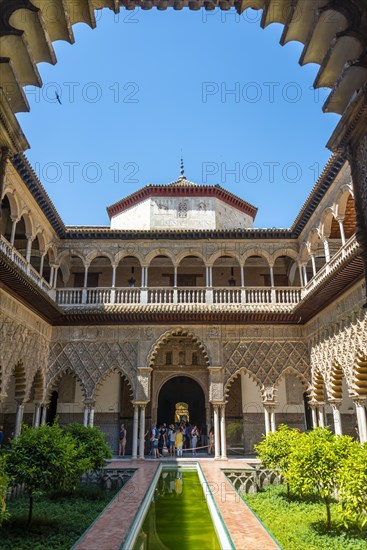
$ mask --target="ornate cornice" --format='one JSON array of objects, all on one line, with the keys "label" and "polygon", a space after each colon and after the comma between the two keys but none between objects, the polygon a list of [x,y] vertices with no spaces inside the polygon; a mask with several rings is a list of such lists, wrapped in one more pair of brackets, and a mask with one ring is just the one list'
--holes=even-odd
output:
[{"label": "ornate cornice", "polygon": [[58,237],[62,238],[65,234],[66,228],[53,203],[34,171],[26,157],[22,154],[16,154],[12,159],[12,163],[24,183],[40,207],[40,208],[48,220],[55,231]]}]

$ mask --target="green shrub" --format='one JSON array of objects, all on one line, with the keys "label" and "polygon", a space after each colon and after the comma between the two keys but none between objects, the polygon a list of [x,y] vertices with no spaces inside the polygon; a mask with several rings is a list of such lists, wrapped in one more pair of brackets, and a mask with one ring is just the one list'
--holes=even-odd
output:
[{"label": "green shrub", "polygon": [[5,519],[9,518],[9,514],[7,510],[6,499],[7,492],[9,484],[9,477],[6,472],[5,468],[6,458],[5,454],[0,454],[0,527]]},{"label": "green shrub", "polygon": [[361,529],[367,524],[367,443],[362,446],[358,443],[354,442],[350,449],[349,453],[341,463],[337,475],[339,493],[345,526],[348,526],[354,523],[358,524]]},{"label": "green shrub", "polygon": [[29,504],[28,525],[32,519],[33,496],[42,492],[54,490],[62,491],[75,489],[82,474],[91,468],[90,460],[83,457],[83,447],[77,444],[74,438],[69,434],[65,434],[56,423],[51,426],[44,425],[34,429],[24,425],[21,433],[17,439],[13,439],[6,451],[6,472],[10,477],[13,485],[25,483],[29,497]]},{"label": "green shrub", "polygon": [[105,434],[97,427],[86,427],[77,423],[73,423],[68,425],[64,426],[63,430],[74,438],[81,449],[83,456],[89,460],[91,465],[91,470],[95,471],[101,469],[105,464],[105,460],[112,457],[112,453],[111,449],[107,443]]},{"label": "green shrub", "polygon": [[259,444],[255,445],[255,449],[259,458],[263,466],[271,470],[277,471],[284,475],[288,469],[291,454],[300,435],[299,431],[291,428],[287,425],[281,424],[275,432],[270,432]]},{"label": "green shrub", "polygon": [[327,527],[330,528],[331,524],[331,517],[330,504],[336,492],[337,484],[337,476],[339,464],[346,458],[353,447],[353,440],[347,436],[336,436],[330,432],[328,428],[317,428],[308,433],[304,433],[299,436],[290,456],[290,461],[288,469],[285,476],[292,489],[296,494],[303,495],[307,495],[318,494],[322,499],[326,507],[327,515]]}]

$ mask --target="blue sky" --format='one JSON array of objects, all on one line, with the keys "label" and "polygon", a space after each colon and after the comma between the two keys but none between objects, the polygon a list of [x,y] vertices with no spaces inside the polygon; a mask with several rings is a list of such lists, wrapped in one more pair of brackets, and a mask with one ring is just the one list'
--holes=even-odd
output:
[{"label": "blue sky", "polygon": [[[322,113],[322,105],[328,90],[313,91],[312,84],[319,68],[315,65],[299,66],[298,60],[303,47],[299,42],[280,47],[281,25],[271,25],[264,30],[260,28],[261,12],[249,10],[240,17],[233,12],[153,11],[121,12],[117,17],[107,9],[97,13],[97,28],[93,31],[85,25],[74,25],[75,45],[54,42],[58,62],[56,66],[40,63],[39,68],[44,84],[43,90],[28,86],[26,92],[31,108],[31,113],[20,113],[18,117],[31,147],[27,155],[64,221],[67,225],[109,225],[105,207],[149,183],[167,183],[177,179],[182,149],[187,178],[198,183],[219,184],[260,208],[254,224],[258,227],[290,227],[331,153],[324,146],[340,117]],[[61,97],[61,106],[55,98],[55,89]]]}]

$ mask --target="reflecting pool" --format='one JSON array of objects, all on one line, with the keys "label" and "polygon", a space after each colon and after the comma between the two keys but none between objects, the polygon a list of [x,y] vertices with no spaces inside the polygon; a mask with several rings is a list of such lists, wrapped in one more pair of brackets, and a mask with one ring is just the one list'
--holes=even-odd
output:
[{"label": "reflecting pool", "polygon": [[155,488],[147,514],[144,520],[132,550],[153,550],[157,549],[192,550],[216,550],[221,548],[198,474],[197,470],[188,470],[176,468],[162,471]]}]

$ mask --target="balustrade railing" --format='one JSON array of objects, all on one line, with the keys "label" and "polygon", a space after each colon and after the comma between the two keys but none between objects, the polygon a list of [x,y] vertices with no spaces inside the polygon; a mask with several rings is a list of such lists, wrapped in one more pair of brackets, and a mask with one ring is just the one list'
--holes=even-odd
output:
[{"label": "balustrade railing", "polygon": [[147,302],[150,304],[166,304],[177,303],[178,300],[174,301],[174,288],[148,288],[148,297]]},{"label": "balustrade railing", "polygon": [[115,294],[114,304],[139,304],[141,299],[141,290],[138,288],[117,288],[114,290]]},{"label": "balustrade railing", "polygon": [[177,303],[188,304],[197,303],[201,304],[206,302],[205,297],[206,299],[206,288],[200,288],[197,287],[193,288],[177,288]]},{"label": "balustrade railing", "polygon": [[213,288],[213,303],[216,304],[231,304],[229,303],[238,304],[242,302],[241,288],[236,288],[230,287],[228,288]]},{"label": "balustrade railing", "polygon": [[355,235],[354,235],[348,239],[348,240],[328,262],[324,264],[320,270],[310,280],[304,288],[303,293],[303,297],[307,296],[308,293],[324,279],[328,276],[328,274],[334,270],[345,261],[345,259],[353,254],[358,250],[359,246]]},{"label": "balustrade railing", "polygon": [[217,288],[195,287],[193,288],[152,287],[148,288],[69,288],[56,290],[56,300],[59,305],[66,306],[72,305],[129,304],[211,304],[218,305],[241,304],[249,305],[256,304],[297,304],[301,298],[301,289],[292,287],[280,287],[272,288],[268,287],[246,288]]},{"label": "balustrade railing", "polygon": [[120,288],[109,287],[105,288],[74,288],[52,289],[50,285],[24,257],[15,247],[10,244],[4,236],[0,235],[0,251],[5,255],[36,284],[61,306],[107,305],[112,304],[124,305],[145,304],[151,305],[158,304],[200,304],[221,305],[239,304],[246,305],[274,305],[291,306],[300,302],[318,283],[324,279],[350,256],[358,250],[358,243],[354,234],[340,249],[318,272],[304,288],[292,287],[178,287]]},{"label": "balustrade railing", "polygon": [[46,292],[50,292],[51,287],[47,281],[38,272],[24,257],[17,249],[8,242],[3,235],[0,235],[0,251],[4,253],[18,268],[31,278],[34,283]]}]

